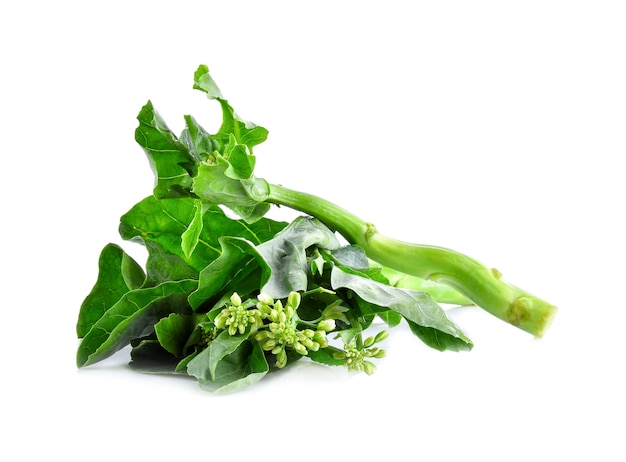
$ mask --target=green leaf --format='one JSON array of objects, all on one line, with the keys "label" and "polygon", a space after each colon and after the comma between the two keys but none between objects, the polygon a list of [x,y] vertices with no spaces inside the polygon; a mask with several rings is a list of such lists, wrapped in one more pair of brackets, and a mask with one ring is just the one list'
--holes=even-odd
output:
[{"label": "green leaf", "polygon": [[183,143],[190,154],[196,162],[200,162],[209,158],[212,153],[221,149],[220,143],[213,139],[205,129],[190,115],[184,116],[186,126],[180,137],[180,142]]},{"label": "green leaf", "polygon": [[[198,287],[189,297],[189,302],[195,311],[207,300],[224,295],[228,297],[236,290],[241,296],[245,295],[247,290],[258,290],[268,279],[271,270],[254,245],[244,238],[225,236],[219,239],[222,251],[220,257],[216,259],[200,272]],[[230,292],[227,288],[231,288]]]},{"label": "green leaf", "polygon": [[[420,338],[428,345],[439,350],[451,350],[458,351],[471,349],[472,343],[459,328],[446,316],[445,312],[428,294],[407,289],[396,288],[358,275],[347,272],[339,267],[333,267],[331,274],[331,284],[334,289],[347,288],[353,291],[360,297],[370,303],[389,308],[403,316],[406,320],[419,326]],[[424,335],[427,331],[430,335]]]},{"label": "green leaf", "polygon": [[78,338],[83,338],[97,320],[127,292],[138,288],[143,284],[146,276],[140,266],[116,244],[108,244],[101,252],[98,264],[98,275],[96,283],[81,305],[76,328]]},{"label": "green leaf", "polygon": [[269,203],[260,202],[255,205],[251,206],[237,206],[232,208],[233,211],[245,221],[248,223],[255,223],[263,217],[270,210],[271,206]]},{"label": "green leaf", "polygon": [[162,347],[158,340],[149,338],[131,342],[132,349],[130,353],[131,359],[129,366],[134,370],[146,373],[170,374],[183,375],[176,372],[176,366],[179,360]]},{"label": "green leaf", "polygon": [[390,328],[395,327],[400,324],[403,318],[400,314],[392,310],[388,310],[381,313],[378,313],[378,315]]},{"label": "green leaf", "polygon": [[343,365],[345,361],[337,359],[332,355],[337,352],[342,352],[343,350],[337,348],[332,346],[328,346],[328,347],[320,349],[316,351],[309,351],[308,356],[314,361],[323,364],[333,366],[338,366]]},{"label": "green leaf", "polygon": [[339,243],[334,233],[318,220],[310,217],[298,217],[272,239],[256,247],[258,251],[268,263],[271,269],[271,276],[261,290],[275,299],[286,298],[291,291],[306,291],[308,284],[309,266],[307,260],[306,250],[313,246],[324,249],[335,249],[339,247]]},{"label": "green leaf", "polygon": [[186,299],[188,295],[197,285],[197,281],[193,280],[166,282],[154,287],[133,290],[128,292],[116,303],[93,325],[80,344],[77,354],[77,366],[81,367],[93,364],[106,358],[130,343],[132,339],[143,337],[149,333],[157,321],[173,312],[190,314],[190,309]]},{"label": "green leaf", "polygon": [[153,192],[157,198],[176,197],[184,197],[189,196],[192,183],[193,165],[197,162],[184,144],[180,142],[167,126],[150,101],[142,108],[138,116],[139,125],[135,132],[135,139],[143,148],[149,160],[156,177],[156,185]]},{"label": "green leaf", "polygon": [[201,64],[195,72],[194,75],[194,83],[193,88],[203,91],[207,94],[209,98],[213,99],[218,98],[223,98],[220,90],[215,82],[212,78],[209,73],[209,69],[207,65]]},{"label": "green leaf", "polygon": [[266,181],[252,176],[245,180],[235,179],[226,175],[230,166],[220,165],[199,164],[197,176],[193,180],[193,192],[202,200],[211,204],[226,206],[251,223],[263,216],[257,213],[251,214],[245,212],[249,210],[269,210],[269,204],[263,203],[269,197],[269,186]]},{"label": "green leaf", "polygon": [[[215,393],[229,393],[241,390],[257,382],[269,372],[269,367],[263,351],[260,347],[257,342],[245,341],[231,353],[225,356],[218,362],[213,375],[208,377],[201,373],[198,376],[191,373],[189,374],[198,377],[199,383],[204,390]],[[192,366],[192,370],[196,367],[193,363],[202,352],[189,362],[188,367]],[[205,364],[199,367],[197,372],[202,371],[202,366],[206,366],[206,359],[198,361]]]},{"label": "green leaf", "polygon": [[355,269],[364,270],[369,267],[369,260],[362,248],[356,245],[347,245],[349,246],[344,246],[330,252],[331,255],[336,263]]},{"label": "green leaf", "polygon": [[273,237],[277,232],[285,227],[286,223],[265,219],[259,220],[252,224],[228,218],[218,206],[209,206],[202,215],[202,228],[196,244],[190,256],[186,256],[183,250],[183,236],[190,227],[198,226],[192,224],[197,212],[197,199],[185,198],[159,200],[153,196],[149,196],[137,204],[128,212],[122,216],[119,231],[122,238],[129,240],[138,240],[142,242],[152,241],[160,245],[163,251],[179,257],[187,264],[199,272],[220,255],[222,250],[218,239],[222,236],[240,236],[255,244],[259,244]]},{"label": "green leaf", "polygon": [[185,347],[190,336],[196,328],[197,322],[197,317],[193,316],[176,313],[171,313],[170,315],[159,320],[154,327],[157,338],[162,347],[177,358],[182,358],[185,354]]},{"label": "green leaf", "polygon": [[167,281],[173,281],[187,279],[198,279],[198,271],[177,255],[169,252],[160,244],[154,241],[146,240],[145,245],[148,252],[148,257],[146,263],[146,281],[143,287],[151,287]]},{"label": "green leaf", "polygon": [[268,135],[268,131],[264,128],[242,119],[238,116],[230,105],[227,100],[223,99],[221,92],[210,75],[207,65],[200,65],[194,75],[194,84],[193,88],[205,92],[209,98],[217,100],[221,105],[223,117],[222,124],[218,132],[213,138],[220,141],[224,147],[228,142],[230,135],[234,135],[238,143],[245,144],[249,148],[251,154],[253,147],[265,141]]},{"label": "green leaf", "polygon": [[253,173],[256,160],[256,156],[249,155],[245,146],[241,144],[237,144],[229,150],[227,158],[229,164],[224,173],[227,177],[238,180],[245,180],[251,178]]},{"label": "green leaf", "polygon": [[199,201],[194,201],[195,212],[193,218],[181,236],[181,246],[185,257],[189,259],[199,242],[200,236],[203,226],[203,215],[206,210],[206,206]]},{"label": "green leaf", "polygon": [[220,333],[209,345],[208,347],[201,352],[188,364],[187,369],[189,374],[199,379],[206,380],[215,380],[217,367],[223,358],[234,352],[242,343],[248,339],[247,335],[231,335],[225,330]]}]

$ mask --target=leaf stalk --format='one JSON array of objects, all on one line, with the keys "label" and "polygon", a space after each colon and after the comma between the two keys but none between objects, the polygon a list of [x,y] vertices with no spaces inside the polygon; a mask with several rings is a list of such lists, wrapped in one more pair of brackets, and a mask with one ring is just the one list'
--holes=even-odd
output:
[{"label": "leaf stalk", "polygon": [[289,207],[316,217],[327,226],[340,234],[349,242],[361,246],[369,258],[380,264],[410,275],[443,283],[451,287],[494,316],[537,337],[542,337],[554,318],[557,308],[553,305],[521,289],[504,282],[499,272],[489,268],[472,258],[456,251],[441,247],[408,243],[391,238],[378,232],[374,226],[342,208],[324,199],[313,195],[292,190],[278,185],[270,184],[268,202]]}]

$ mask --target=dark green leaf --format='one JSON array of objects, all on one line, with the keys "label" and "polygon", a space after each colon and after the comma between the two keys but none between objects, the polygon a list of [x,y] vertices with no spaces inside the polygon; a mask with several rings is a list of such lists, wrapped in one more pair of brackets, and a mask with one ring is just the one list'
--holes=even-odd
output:
[{"label": "dark green leaf", "polygon": [[[219,239],[221,250],[221,255],[200,272],[199,282],[197,290],[189,296],[189,302],[194,309],[198,309],[203,303],[212,298],[223,296],[229,297],[233,291],[237,291],[240,295],[244,295],[246,286],[258,290],[268,279],[271,270],[254,245],[243,238],[225,236]],[[232,290],[228,291],[229,286]]]},{"label": "dark green leaf", "polygon": [[196,328],[197,320],[197,316],[186,315],[177,313],[173,313],[168,316],[159,320],[154,327],[157,338],[162,347],[177,358],[182,358],[185,353],[185,349],[187,341]]},{"label": "dark green leaf", "polygon": [[108,244],[101,252],[98,265],[99,269],[97,281],[94,286],[81,305],[76,328],[78,338],[84,337],[93,325],[112,306],[127,292],[138,288],[144,283],[145,275],[141,267],[116,244]]},{"label": "dark green leaf", "polygon": [[164,349],[156,339],[143,339],[137,342],[132,342],[131,357],[130,365],[132,369],[146,373],[171,374],[175,374],[178,361],[173,355]]},{"label": "dark green leaf", "polygon": [[173,281],[187,279],[198,279],[198,271],[180,257],[165,250],[161,244],[155,241],[146,240],[145,245],[148,252],[148,257],[146,263],[146,280],[144,287],[154,286],[167,281]]},{"label": "dark green leaf", "polygon": [[198,285],[196,280],[184,280],[163,283],[154,287],[135,290],[128,292],[103,315],[91,328],[82,341],[77,351],[77,363],[79,367],[90,365],[102,360],[129,344],[132,339],[143,337],[149,333],[157,321],[173,312],[184,313],[190,313],[190,309],[186,299],[188,295]]}]

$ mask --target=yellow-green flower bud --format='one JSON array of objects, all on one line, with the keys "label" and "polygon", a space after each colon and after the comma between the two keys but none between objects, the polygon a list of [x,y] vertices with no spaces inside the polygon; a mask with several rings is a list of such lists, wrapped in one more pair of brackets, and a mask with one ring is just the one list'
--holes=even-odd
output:
[{"label": "yellow-green flower bud", "polygon": [[374,344],[382,341],[388,338],[389,334],[387,330],[383,330],[376,335]]},{"label": "yellow-green flower bud", "polygon": [[308,353],[308,351],[306,347],[302,344],[300,342],[296,341],[293,346],[294,350],[300,354],[303,355],[307,355]]},{"label": "yellow-green flower bud", "polygon": [[230,299],[231,303],[236,306],[238,306],[242,304],[242,301],[239,295],[235,292],[231,295]]},{"label": "yellow-green flower bud", "polygon": [[218,314],[214,321],[215,326],[219,329],[223,329],[225,328],[228,317],[224,310]]},{"label": "yellow-green flower bud", "polygon": [[376,370],[376,366],[372,363],[369,361],[363,361],[362,364],[364,372],[368,375],[372,375]]},{"label": "yellow-green flower bud", "polygon": [[386,355],[386,351],[384,350],[378,350],[373,356],[373,357],[378,359],[382,358]]},{"label": "yellow-green flower bud", "polygon": [[255,336],[255,340],[259,341],[259,342],[264,340],[268,338],[269,333],[266,331],[260,331],[262,332],[258,332]]},{"label": "yellow-green flower bud", "polygon": [[301,300],[301,296],[299,292],[291,292],[288,297],[288,306],[291,306],[294,310],[298,308],[299,305]]},{"label": "yellow-green flower bud", "polygon": [[330,332],[334,330],[336,326],[335,321],[332,319],[325,319],[321,321],[320,321],[317,326],[319,330],[325,331],[326,332]]},{"label": "yellow-green flower bud", "polygon": [[283,349],[279,354],[278,352],[276,366],[278,368],[282,368],[286,366],[287,362],[287,356],[285,350]]},{"label": "yellow-green flower bud", "polygon": [[290,319],[294,316],[295,312],[294,308],[290,305],[287,305],[285,308],[285,312],[282,314],[285,314],[286,318]]}]

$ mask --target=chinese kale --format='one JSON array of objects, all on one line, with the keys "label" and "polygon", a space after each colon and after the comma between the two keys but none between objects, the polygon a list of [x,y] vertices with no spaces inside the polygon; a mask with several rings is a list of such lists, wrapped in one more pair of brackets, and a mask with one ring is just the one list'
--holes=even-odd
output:
[{"label": "chinese kale", "polygon": [[[194,87],[220,104],[224,120],[216,134],[209,134],[192,116],[185,116],[186,127],[179,137],[173,134],[149,101],[139,113],[135,138],[147,155],[156,178],[153,192],[122,216],[119,230],[122,239],[142,243],[148,254],[144,269],[117,244],[107,244],[100,254],[98,279],[80,308],[76,333],[81,340],[76,357],[79,368],[101,361],[126,346],[131,346],[131,365],[139,370],[185,374],[196,378],[204,389],[223,392],[239,390],[305,356],[319,363],[344,366],[370,374],[376,369],[373,361],[386,353],[376,345],[388,336],[386,328],[371,336],[365,332],[375,327],[377,319],[390,329],[405,321],[416,336],[433,349],[458,351],[471,349],[472,344],[459,327],[448,318],[439,303],[474,304],[537,337],[543,336],[557,308],[503,281],[499,273],[462,254],[448,249],[401,242],[378,233],[375,227],[325,199],[275,185],[253,175],[256,159],[252,149],[266,139],[268,130],[241,119],[220,92],[204,64],[194,74]],[[273,204],[292,208],[305,214],[289,223],[264,218]],[[231,219],[221,207],[228,208],[241,218]],[[349,245],[341,245],[337,235],[342,236]]]}]

